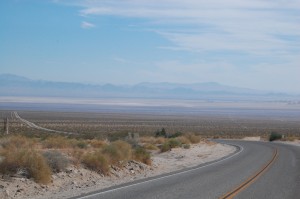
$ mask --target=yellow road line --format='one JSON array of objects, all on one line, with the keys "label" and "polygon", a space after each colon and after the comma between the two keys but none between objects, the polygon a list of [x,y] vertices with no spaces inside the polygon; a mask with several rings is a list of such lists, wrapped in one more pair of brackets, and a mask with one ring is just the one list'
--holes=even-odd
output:
[{"label": "yellow road line", "polygon": [[244,190],[259,178],[263,173],[267,171],[274,162],[278,156],[278,154],[277,149],[275,149],[271,160],[266,164],[257,172],[253,175],[251,176],[244,182],[236,188],[219,198],[222,199],[231,199],[235,197],[236,195]]}]

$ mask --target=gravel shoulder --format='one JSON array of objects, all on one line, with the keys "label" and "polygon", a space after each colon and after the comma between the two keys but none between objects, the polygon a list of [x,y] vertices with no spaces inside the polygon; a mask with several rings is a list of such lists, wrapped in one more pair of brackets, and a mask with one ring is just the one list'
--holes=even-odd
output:
[{"label": "gravel shoulder", "polygon": [[191,149],[175,148],[170,151],[162,153],[155,151],[152,152],[152,165],[150,166],[134,161],[129,161],[121,168],[112,167],[110,176],[104,176],[95,172],[86,169],[82,167],[69,167],[66,172],[62,172],[52,175],[52,183],[49,185],[40,185],[31,180],[17,176],[11,177],[1,176],[0,183],[0,198],[15,199],[24,199],[28,198],[33,199],[40,199],[67,198],[102,189],[112,186],[141,179],[175,171],[219,159],[232,153],[236,150],[235,147],[218,143],[207,141],[203,141],[198,144],[191,145]]}]

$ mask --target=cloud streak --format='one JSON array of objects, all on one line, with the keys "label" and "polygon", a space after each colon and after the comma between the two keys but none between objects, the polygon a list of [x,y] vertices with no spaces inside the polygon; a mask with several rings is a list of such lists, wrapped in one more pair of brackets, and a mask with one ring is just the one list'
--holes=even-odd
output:
[{"label": "cloud streak", "polygon": [[[102,1],[80,0],[71,3],[81,6],[80,14],[84,16],[95,15],[104,15],[146,19],[149,23],[144,26],[152,29],[173,43],[175,47],[185,50],[196,51],[211,51],[218,50],[241,51],[257,54],[275,53],[300,51],[299,43],[300,31],[300,2],[296,0],[291,0],[283,2],[279,0],[270,1],[268,0],[226,0],[222,1],[214,0],[209,1],[199,0],[188,0],[184,1],[178,0],[119,0]],[[84,22],[83,21],[82,27],[90,28],[94,25]],[[294,41],[290,41],[288,38],[298,37],[297,46]],[[62,1],[69,4],[71,1]],[[167,29],[162,26],[167,24]],[[281,36],[285,35],[285,39]]]},{"label": "cloud streak", "polygon": [[82,22],[81,23],[81,28],[86,29],[90,29],[95,27],[95,25],[91,23],[84,21]]}]

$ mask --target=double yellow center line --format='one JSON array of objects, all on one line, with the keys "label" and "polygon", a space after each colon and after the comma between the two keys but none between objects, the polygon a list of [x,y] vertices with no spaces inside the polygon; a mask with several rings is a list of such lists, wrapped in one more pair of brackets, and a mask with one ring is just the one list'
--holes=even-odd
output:
[{"label": "double yellow center line", "polygon": [[234,198],[237,194],[241,192],[249,186],[259,178],[263,173],[267,171],[274,162],[278,156],[278,154],[277,149],[274,149],[273,155],[271,160],[267,163],[258,171],[253,175],[251,176],[245,181],[240,185],[231,191],[227,193],[223,196],[218,199],[230,199]]}]

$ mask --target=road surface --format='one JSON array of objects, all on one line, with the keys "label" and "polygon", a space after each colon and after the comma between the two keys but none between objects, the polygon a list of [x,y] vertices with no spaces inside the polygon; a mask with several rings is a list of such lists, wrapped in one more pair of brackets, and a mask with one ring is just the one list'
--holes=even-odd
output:
[{"label": "road surface", "polygon": [[[229,193],[250,179],[269,163],[271,164],[259,175],[252,181],[234,194],[234,198],[246,198],[261,199],[265,198],[276,199],[296,199],[300,198],[300,147],[276,143],[271,143],[247,141],[219,141],[224,143],[237,145],[241,147],[239,151],[234,155],[218,161],[193,168],[168,175],[163,175],[156,178],[147,179],[113,187],[86,195],[78,197],[76,199],[109,199],[113,198],[132,199],[145,199],[164,198],[168,199],[183,198],[187,199],[192,198],[200,198],[207,199],[222,198]],[[273,155],[276,150],[278,155]]]}]

